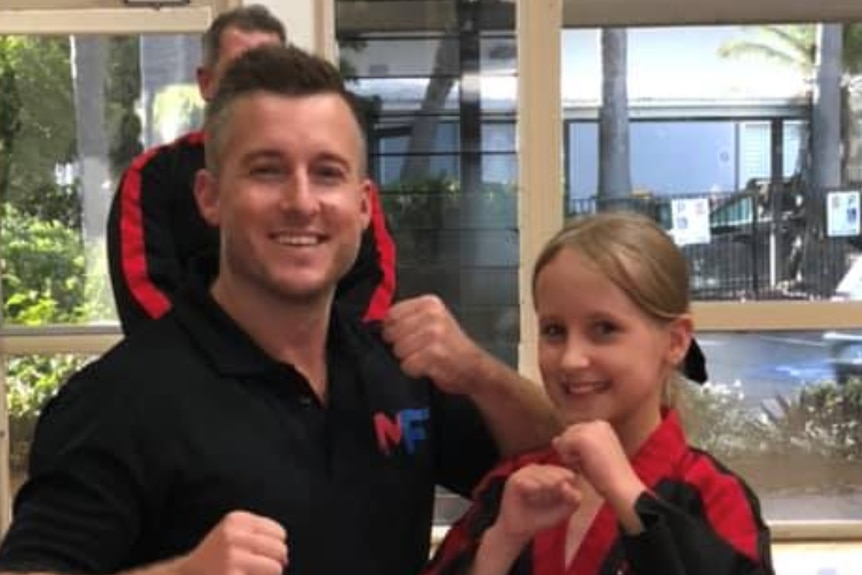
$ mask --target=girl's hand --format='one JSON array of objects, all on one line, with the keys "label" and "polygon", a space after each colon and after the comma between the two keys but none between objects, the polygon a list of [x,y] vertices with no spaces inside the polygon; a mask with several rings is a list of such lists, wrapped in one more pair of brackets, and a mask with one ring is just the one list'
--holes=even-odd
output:
[{"label": "girl's hand", "polygon": [[524,546],[537,532],[553,526],[569,517],[577,508],[580,502],[581,495],[575,485],[576,474],[569,469],[560,466],[535,464],[523,467],[509,477],[505,487],[499,516],[494,526],[500,539],[520,548]]},{"label": "girl's hand", "polygon": [[629,533],[641,532],[643,528],[634,511],[634,505],[639,496],[645,491],[646,487],[634,471],[622,446],[613,428],[605,421],[596,421],[574,424],[553,440],[552,444],[566,466],[583,475],[596,491],[601,496],[613,507],[619,519]]}]

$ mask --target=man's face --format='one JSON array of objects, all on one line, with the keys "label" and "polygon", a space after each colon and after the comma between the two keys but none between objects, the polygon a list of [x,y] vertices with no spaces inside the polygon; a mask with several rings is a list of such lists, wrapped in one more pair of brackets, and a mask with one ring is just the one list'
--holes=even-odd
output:
[{"label": "man's face", "polygon": [[357,256],[362,232],[370,220],[369,183],[361,169],[363,148],[360,130],[346,102],[336,94],[289,97],[261,92],[242,97],[233,103],[223,132],[218,174],[200,172],[196,189],[201,212],[209,223],[221,227],[221,256],[219,282],[228,282],[232,293],[247,297],[275,299],[293,304],[329,301],[340,278],[347,273]]},{"label": "man's face", "polygon": [[226,69],[231,62],[246,51],[257,46],[271,44],[280,44],[280,38],[275,34],[257,31],[244,31],[234,27],[228,27],[222,31],[220,39],[220,48],[217,62],[211,67],[199,67],[197,71],[197,79],[200,92],[203,99],[209,101],[214,95],[221,79]]}]

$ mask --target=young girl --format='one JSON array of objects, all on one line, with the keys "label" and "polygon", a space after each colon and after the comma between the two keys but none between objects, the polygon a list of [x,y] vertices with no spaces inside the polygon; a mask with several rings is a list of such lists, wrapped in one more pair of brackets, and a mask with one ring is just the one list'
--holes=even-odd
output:
[{"label": "young girl", "polygon": [[631,214],[607,213],[580,220],[552,238],[538,257],[533,274],[534,303],[539,323],[539,362],[544,385],[567,429],[545,451],[527,454],[504,463],[486,477],[475,493],[473,508],[453,526],[426,571],[426,575],[470,574],[567,575],[772,575],[769,533],[760,515],[758,500],[744,482],[705,452],[688,446],[676,412],[669,404],[670,390],[692,340],[687,262],[664,231],[648,219]]}]

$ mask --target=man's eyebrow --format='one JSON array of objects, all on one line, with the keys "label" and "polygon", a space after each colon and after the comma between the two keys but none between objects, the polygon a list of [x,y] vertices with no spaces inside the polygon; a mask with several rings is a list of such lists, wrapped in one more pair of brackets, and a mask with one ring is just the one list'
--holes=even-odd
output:
[{"label": "man's eyebrow", "polygon": [[281,159],[281,155],[278,151],[270,149],[262,149],[258,150],[253,150],[245,154],[241,158],[241,163],[246,164],[251,162],[260,160]]},{"label": "man's eyebrow", "polygon": [[349,169],[352,165],[349,159],[342,155],[334,152],[323,151],[316,156],[314,160],[321,161],[330,162],[334,162],[339,164]]}]

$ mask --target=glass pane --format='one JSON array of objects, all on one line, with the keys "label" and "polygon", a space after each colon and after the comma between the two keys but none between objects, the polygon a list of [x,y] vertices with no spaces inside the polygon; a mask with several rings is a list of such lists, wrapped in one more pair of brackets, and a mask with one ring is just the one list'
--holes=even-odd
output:
[{"label": "glass pane", "polygon": [[690,261],[695,298],[704,300],[801,299],[805,300],[856,297],[856,289],[844,290],[859,274],[853,266],[862,248],[859,205],[862,186],[860,145],[860,104],[857,24],[758,25],[564,30],[562,45],[562,93],[565,123],[565,207],[568,216],[612,207],[639,210],[660,221],[683,248]]},{"label": "glass pane", "polygon": [[517,163],[515,150],[516,52],[514,29],[514,3],[441,1],[415,2],[415,9],[400,10],[390,2],[336,2],[336,15],[353,14],[336,22],[341,68],[366,104],[369,127],[370,169],[381,189],[385,211],[398,247],[398,284],[401,297],[433,292],[441,295],[458,316],[467,331],[514,366],[519,336],[518,305]]},{"label": "glass pane", "polygon": [[4,266],[2,281],[3,306],[2,320],[5,325],[82,324],[116,322],[105,255],[105,225],[109,204],[122,170],[145,147],[170,140],[199,122],[201,107],[194,79],[194,68],[200,56],[197,36],[61,37],[0,36],[0,174],[0,241]]},{"label": "glass pane", "polygon": [[688,387],[684,396],[688,431],[693,442],[707,449],[748,480],[760,498],[766,518],[773,520],[862,520],[862,388],[862,334],[846,332],[745,332],[741,333],[702,333],[697,337],[708,359],[709,383],[705,388]]},{"label": "glass pane", "polygon": [[9,428],[11,493],[12,497],[26,478],[29,453],[37,418],[45,402],[52,396],[67,377],[93,359],[93,356],[66,354],[56,355],[31,355],[10,357],[6,358],[6,395],[9,414]]}]

